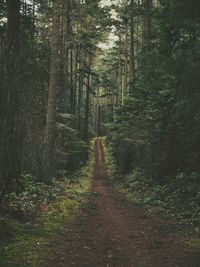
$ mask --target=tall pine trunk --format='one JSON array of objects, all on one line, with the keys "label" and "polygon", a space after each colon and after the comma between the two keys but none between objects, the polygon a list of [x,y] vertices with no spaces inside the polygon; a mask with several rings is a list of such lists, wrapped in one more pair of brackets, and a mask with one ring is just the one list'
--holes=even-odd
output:
[{"label": "tall pine trunk", "polygon": [[44,143],[42,154],[42,168],[41,173],[43,181],[47,182],[50,176],[51,178],[55,173],[56,168],[55,163],[55,150],[56,128],[56,110],[57,106],[60,82],[60,74],[61,52],[61,46],[62,42],[61,33],[61,16],[62,4],[63,0],[55,0],[54,2],[53,9],[52,30],[51,53],[50,77],[49,84],[49,92],[47,112],[46,125]]},{"label": "tall pine trunk", "polygon": [[78,87],[78,91],[77,112],[77,129],[80,133],[81,129],[81,116],[82,100],[83,94],[84,72],[83,67],[84,69],[83,62],[83,52],[81,48],[79,48],[79,67],[78,74],[79,72],[78,79],[79,80]]},{"label": "tall pine trunk", "polygon": [[90,105],[90,98],[91,82],[91,59],[89,54],[88,57],[88,71],[87,78],[86,91],[85,108],[85,116],[84,129],[83,136],[85,141],[88,141],[89,135],[89,121]]},{"label": "tall pine trunk", "polygon": [[144,11],[143,26],[143,32],[142,45],[143,47],[148,49],[149,47],[150,40],[152,27],[152,21],[151,14],[153,2],[152,0],[143,0]]},{"label": "tall pine trunk", "polygon": [[130,28],[130,81],[133,82],[135,71],[135,55],[134,46],[135,42],[134,37],[134,16],[133,18],[134,10],[134,0],[131,0],[131,14],[130,25],[131,23]]},{"label": "tall pine trunk", "polygon": [[20,55],[20,0],[7,0],[7,6],[8,32],[7,47],[5,63],[5,75],[3,78],[1,89],[0,110],[0,177],[2,177],[4,182],[4,186],[2,196],[3,197],[5,193],[12,190],[13,182],[14,180],[18,182],[20,175],[20,157],[19,153],[20,143],[18,139],[19,125],[18,126],[19,118],[19,89],[18,74]]}]

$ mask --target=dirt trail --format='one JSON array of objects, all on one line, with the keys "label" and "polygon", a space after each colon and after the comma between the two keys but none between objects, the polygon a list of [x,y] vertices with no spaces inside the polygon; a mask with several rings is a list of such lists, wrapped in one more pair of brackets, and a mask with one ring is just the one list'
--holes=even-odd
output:
[{"label": "dirt trail", "polygon": [[110,184],[107,175],[104,156],[101,139],[95,142],[95,155],[94,178],[92,189],[93,194],[87,206],[81,213],[73,224],[66,229],[65,233],[59,238],[55,254],[48,266],[64,267],[76,266],[107,267],[113,266],[126,267],[171,267],[196,267],[200,266],[198,259],[189,249],[185,243],[183,238],[179,238],[168,231],[168,221],[160,219],[153,215],[147,215],[144,208],[137,204],[129,203],[121,193],[116,192]]}]

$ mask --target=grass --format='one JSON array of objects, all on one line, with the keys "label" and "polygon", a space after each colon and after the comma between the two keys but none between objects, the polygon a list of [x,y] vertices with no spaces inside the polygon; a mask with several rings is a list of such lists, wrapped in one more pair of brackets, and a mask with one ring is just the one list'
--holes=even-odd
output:
[{"label": "grass", "polygon": [[[45,255],[45,251],[48,246],[53,246],[54,238],[66,225],[68,223],[72,221],[80,209],[87,200],[90,193],[91,185],[91,180],[93,172],[94,157],[93,156],[94,153],[92,149],[90,153],[90,157],[87,166],[82,168],[80,173],[81,173],[77,183],[65,184],[64,180],[62,184],[67,193],[67,197],[59,197],[52,203],[38,216],[34,222],[30,221],[21,221],[6,217],[0,217],[0,267],[36,267],[43,266],[43,263]],[[92,141],[91,148],[94,147]]]}]

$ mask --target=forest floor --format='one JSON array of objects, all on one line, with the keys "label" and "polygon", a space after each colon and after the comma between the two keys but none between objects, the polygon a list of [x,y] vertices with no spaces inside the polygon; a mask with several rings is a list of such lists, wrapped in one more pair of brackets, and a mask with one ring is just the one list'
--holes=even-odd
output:
[{"label": "forest floor", "polygon": [[159,217],[152,213],[148,213],[144,206],[141,204],[131,202],[121,193],[116,191],[112,185],[107,174],[106,166],[103,148],[101,139],[97,139],[95,143],[95,158],[94,175],[91,196],[87,204],[73,222],[65,228],[64,232],[56,237],[54,246],[47,250],[47,254],[48,258],[46,266],[48,267],[55,266],[60,267],[75,266],[108,267],[113,266],[126,267],[130,266],[135,267],[143,266],[144,267],[196,267],[200,266],[200,256],[198,252],[191,249],[185,236],[181,237],[169,230],[170,221]]}]

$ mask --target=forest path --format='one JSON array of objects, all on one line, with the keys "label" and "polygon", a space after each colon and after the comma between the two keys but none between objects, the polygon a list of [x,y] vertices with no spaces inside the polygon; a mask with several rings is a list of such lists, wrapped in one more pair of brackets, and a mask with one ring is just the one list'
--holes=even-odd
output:
[{"label": "forest path", "polygon": [[58,237],[55,250],[50,253],[48,266],[65,267],[75,266],[108,267],[112,266],[127,267],[171,267],[194,267],[200,266],[198,259],[185,243],[184,238],[179,238],[175,235],[169,232],[169,222],[150,214],[146,214],[144,207],[137,204],[131,203],[120,193],[115,190],[110,183],[107,174],[103,149],[101,139],[97,139],[95,145],[95,155],[94,178],[92,188],[91,198],[87,206],[81,212],[73,223],[67,226],[65,231],[62,235]]}]

